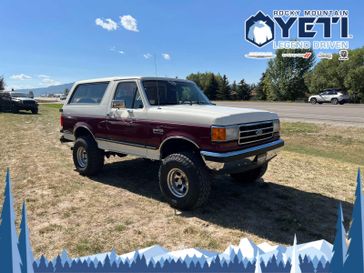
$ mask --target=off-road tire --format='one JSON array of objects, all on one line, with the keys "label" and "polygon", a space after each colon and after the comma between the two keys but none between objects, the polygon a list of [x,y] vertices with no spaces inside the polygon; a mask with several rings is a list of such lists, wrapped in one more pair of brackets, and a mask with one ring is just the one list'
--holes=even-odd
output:
[{"label": "off-road tire", "polygon": [[[96,175],[104,166],[104,151],[99,149],[94,139],[90,136],[82,136],[77,138],[74,144],[73,149],[73,159],[76,169],[81,175],[90,176]],[[80,147],[84,148],[87,154],[87,163],[85,166],[81,166],[78,162],[77,156],[77,152]]]},{"label": "off-road tire", "polygon": [[31,110],[32,114],[38,114],[38,109],[33,109]]},{"label": "off-road tire", "polygon": [[339,103],[338,99],[334,98],[332,100],[331,98],[331,102],[333,105],[337,105]]},{"label": "off-road tire", "polygon": [[315,104],[317,103],[317,99],[313,98],[310,100],[310,103],[314,105]]},{"label": "off-road tire", "polygon": [[[169,204],[173,207],[182,210],[190,210],[202,206],[208,199],[211,188],[211,184],[206,167],[201,158],[192,153],[186,152],[171,154],[162,160],[159,170],[159,183],[160,189]],[[179,198],[173,194],[168,185],[168,173],[174,169],[178,169],[182,170],[188,179],[189,186],[186,195]]]},{"label": "off-road tire", "polygon": [[235,182],[247,184],[245,183],[252,183],[256,182],[264,175],[267,170],[268,166],[268,163],[265,163],[259,167],[254,169],[239,173],[231,173],[230,175],[233,179]]}]

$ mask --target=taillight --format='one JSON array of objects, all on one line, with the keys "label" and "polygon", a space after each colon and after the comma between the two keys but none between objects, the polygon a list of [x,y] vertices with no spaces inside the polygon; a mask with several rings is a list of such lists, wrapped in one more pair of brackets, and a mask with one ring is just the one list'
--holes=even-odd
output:
[{"label": "taillight", "polygon": [[62,128],[64,123],[64,118],[62,114],[60,116],[60,124]]}]

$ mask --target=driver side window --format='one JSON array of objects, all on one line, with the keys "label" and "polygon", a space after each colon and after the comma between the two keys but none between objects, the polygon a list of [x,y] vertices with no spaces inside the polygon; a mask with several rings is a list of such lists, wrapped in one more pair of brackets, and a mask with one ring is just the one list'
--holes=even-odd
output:
[{"label": "driver side window", "polygon": [[125,107],[125,108],[134,109],[138,109],[143,108],[143,105],[141,97],[137,86],[135,82],[121,82],[117,86],[113,100],[120,101],[124,101]]}]

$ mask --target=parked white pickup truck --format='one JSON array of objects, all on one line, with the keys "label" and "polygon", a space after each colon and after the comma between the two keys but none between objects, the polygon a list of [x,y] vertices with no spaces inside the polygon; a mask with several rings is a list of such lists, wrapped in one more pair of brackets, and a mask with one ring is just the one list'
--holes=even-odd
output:
[{"label": "parked white pickup truck", "polygon": [[234,180],[244,183],[256,181],[265,173],[268,163],[285,143],[280,138],[280,123],[277,114],[261,110],[215,106],[207,98],[194,82],[171,78],[137,77],[113,77],[76,82],[70,92],[61,111],[61,142],[73,141],[73,159],[77,170],[83,175],[94,175],[102,169],[105,155],[135,155],[145,158],[161,161],[159,172],[159,183],[161,191],[171,205],[180,209],[191,209],[202,205],[208,199],[211,180],[209,176],[215,173],[229,173]]}]

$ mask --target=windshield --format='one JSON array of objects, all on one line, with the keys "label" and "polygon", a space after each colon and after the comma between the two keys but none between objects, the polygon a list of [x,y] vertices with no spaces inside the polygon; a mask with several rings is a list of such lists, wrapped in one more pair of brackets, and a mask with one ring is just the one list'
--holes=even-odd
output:
[{"label": "windshield", "polygon": [[26,98],[29,96],[27,94],[23,93],[15,92],[11,92],[13,93],[10,93],[12,97],[22,97]]},{"label": "windshield", "polygon": [[208,99],[198,87],[194,83],[181,81],[154,80],[143,80],[143,86],[150,105],[162,105],[197,104],[211,104]]}]

